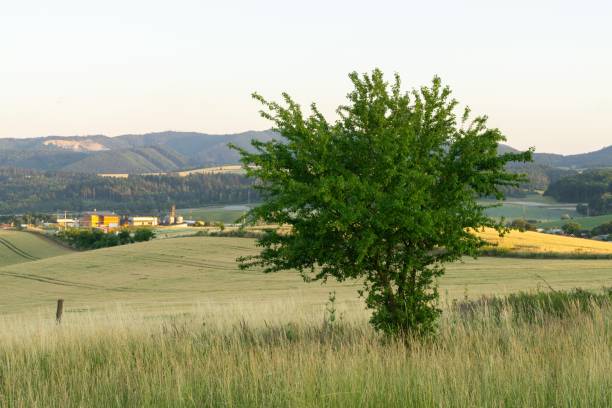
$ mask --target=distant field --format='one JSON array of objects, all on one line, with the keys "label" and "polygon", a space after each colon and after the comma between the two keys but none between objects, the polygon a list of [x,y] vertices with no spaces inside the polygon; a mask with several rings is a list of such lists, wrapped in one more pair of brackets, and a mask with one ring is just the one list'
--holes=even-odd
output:
[{"label": "distant field", "polygon": [[207,207],[188,209],[180,209],[176,211],[187,219],[208,221],[211,222],[222,222],[228,224],[234,223],[254,204],[248,205],[245,204],[241,205],[233,205],[221,206]]},{"label": "distant field", "polygon": [[607,254],[612,255],[612,242],[604,242],[587,239],[562,236],[526,231],[528,232],[512,231],[501,239],[495,230],[488,229],[483,232],[479,232],[479,235],[488,241],[495,243],[501,248],[512,251],[523,252],[571,254]]},{"label": "distant field", "polygon": [[[536,194],[532,194],[524,198],[518,199],[509,198],[507,201],[501,202],[501,206],[488,209],[487,214],[492,217],[499,218],[503,217],[509,220],[524,218],[525,219],[544,221],[551,221],[560,220],[562,216],[567,215],[574,217],[579,216],[575,209],[576,204],[556,203],[553,199]],[[492,205],[498,203],[494,200],[481,200],[482,204]]]},{"label": "distant field", "polygon": [[[363,309],[356,292],[359,284],[355,282],[340,284],[330,282],[326,285],[304,283],[296,273],[264,274],[257,270],[240,271],[235,261],[238,256],[255,253],[254,240],[242,238],[189,237],[163,240],[71,254],[28,263],[0,267],[0,313],[31,312],[42,308],[51,314],[56,298],[65,298],[68,315],[90,308],[97,310],[120,306],[155,313],[173,313],[192,308],[198,303],[204,304],[229,305],[238,302],[264,305],[277,301],[292,302],[303,309],[326,303],[329,291],[337,290],[339,302]],[[447,274],[441,281],[441,294],[448,299],[496,293],[507,293],[544,287],[543,279],[555,288],[599,288],[612,285],[612,260],[553,260],[481,258],[450,265]]]},{"label": "distant field", "polygon": [[577,222],[582,228],[587,229],[591,229],[595,227],[612,221],[612,213],[607,215],[588,217],[577,217],[571,220],[561,220],[546,222],[541,224],[540,226],[550,228],[559,228],[569,221]]},{"label": "distant field", "polygon": [[[581,217],[575,210],[575,204],[557,203],[551,198],[535,194],[531,194],[525,198],[517,199],[510,199],[501,203],[501,206],[488,209],[487,214],[492,217],[497,218],[503,217],[508,220],[523,218],[537,220],[545,222],[561,222],[561,217],[567,215],[574,217]],[[223,206],[207,207],[188,209],[181,209],[177,211],[187,219],[214,221],[221,221],[225,223],[232,223],[242,216],[248,207],[244,205],[236,206]],[[481,200],[482,204],[492,205],[498,203],[494,200]],[[252,203],[250,206],[257,205]]]},{"label": "distant field", "polygon": [[72,251],[53,242],[31,233],[6,230],[0,230],[0,267],[15,264],[34,261],[45,258],[71,253]]}]

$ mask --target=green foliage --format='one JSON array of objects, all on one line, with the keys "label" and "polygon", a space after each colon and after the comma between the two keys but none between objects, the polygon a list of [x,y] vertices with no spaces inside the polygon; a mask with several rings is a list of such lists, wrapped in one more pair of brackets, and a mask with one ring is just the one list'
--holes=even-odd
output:
[{"label": "green foliage", "polygon": [[108,233],[98,229],[82,229],[71,228],[61,231],[57,234],[57,238],[71,246],[77,249],[86,250],[96,249],[128,244],[136,242],[142,242],[151,240],[155,237],[155,233],[151,229],[145,228],[138,228],[133,234],[130,230],[124,229],[116,233],[112,232]]},{"label": "green foliage", "polygon": [[581,232],[582,228],[581,225],[576,222],[567,222],[569,223],[565,223],[562,227],[562,229],[566,234],[573,235],[577,235]]},{"label": "green foliage", "polygon": [[588,203],[588,205],[582,205],[577,207],[578,212],[590,216],[612,214],[612,169],[601,169],[588,171],[572,176],[563,178],[549,186],[545,194],[553,197],[559,201],[571,202]]},{"label": "green foliage", "polygon": [[612,234],[612,221],[609,222],[601,225],[600,225],[592,229],[591,233],[593,234],[591,235],[601,235]]},{"label": "green foliage", "polygon": [[41,211],[54,212],[58,210],[81,211],[96,208],[105,208],[117,211],[158,211],[167,210],[172,203],[180,207],[200,207],[206,205],[240,203],[246,202],[250,199],[257,201],[258,195],[251,187],[252,182],[241,175],[227,174],[196,174],[185,177],[173,176],[131,176],[127,178],[111,178],[85,174],[49,172],[40,172],[28,170],[0,168],[0,214],[13,214],[30,211]]},{"label": "green foliage", "polygon": [[536,223],[532,220],[518,219],[516,219],[509,223],[508,222],[508,227],[514,229],[516,229],[522,232],[527,231],[535,231],[536,229]]},{"label": "green foliage", "polygon": [[408,93],[402,92],[398,75],[390,86],[380,70],[368,75],[349,74],[355,89],[348,94],[348,104],[337,108],[340,119],[333,123],[328,122],[313,103],[310,117],[304,117],[301,108],[287,94],[283,94],[285,106],[254,95],[265,107],[262,116],[272,121],[283,141],[254,142],[255,154],[239,148],[248,175],[257,178],[265,203],[249,212],[249,222],[263,221],[293,227],[289,235],[270,230],[257,243],[263,249],[259,255],[239,259],[242,267],[262,266],[266,272],[297,269],[306,280],[363,279],[366,305],[373,310],[371,322],[376,329],[392,335],[425,334],[433,332],[440,312],[436,305],[438,297],[436,279],[444,273],[444,263],[454,261],[465,255],[476,256],[484,241],[469,232],[468,228],[491,227],[503,231],[503,225],[489,218],[476,198],[488,196],[503,198],[502,188],[518,185],[525,177],[505,171],[505,165],[510,161],[529,161],[533,152],[497,154],[498,143],[506,139],[499,130],[486,128],[486,117],[478,117],[470,121],[467,107],[460,121],[455,116],[456,101],[450,97],[451,91],[436,77],[430,86]]},{"label": "green foliage", "polygon": [[149,241],[154,238],[155,238],[155,233],[152,229],[146,228],[140,228],[135,231],[134,236],[134,241],[137,242],[144,242]]}]

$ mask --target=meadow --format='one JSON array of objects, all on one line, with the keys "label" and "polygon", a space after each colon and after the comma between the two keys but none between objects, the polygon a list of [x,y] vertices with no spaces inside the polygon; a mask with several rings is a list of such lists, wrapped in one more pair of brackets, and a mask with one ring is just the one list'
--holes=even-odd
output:
[{"label": "meadow", "polygon": [[[612,213],[607,215],[595,216],[584,217],[586,216],[576,217],[570,221],[577,222],[582,228],[590,230],[595,227],[612,221]],[[566,223],[570,220],[557,220],[555,221],[544,222],[538,226],[545,228],[560,228]]]},{"label": "meadow", "polygon": [[551,222],[561,220],[562,216],[578,217],[581,215],[576,212],[576,204],[556,202],[553,198],[537,194],[529,194],[522,198],[509,198],[504,201],[498,201],[491,199],[484,199],[479,201],[482,205],[492,206],[485,211],[489,216],[495,218],[503,218],[507,220],[521,219],[536,220],[543,222]]},{"label": "meadow", "polygon": [[231,308],[216,306],[200,306],[174,317],[111,311],[107,313],[80,313],[59,325],[43,317],[7,316],[0,319],[0,405],[8,407],[200,407],[356,407],[463,407],[472,406],[495,407],[609,407],[612,403],[612,352],[612,305],[608,302],[582,305],[570,302],[562,316],[552,314],[545,302],[534,308],[531,318],[506,303],[495,313],[485,307],[474,309],[467,315],[452,307],[446,308],[435,340],[408,340],[408,344],[392,339],[384,339],[372,331],[362,310],[342,306],[325,310],[323,306],[307,313],[290,302],[279,302],[262,307],[244,303]]},{"label": "meadow", "polygon": [[[369,314],[356,294],[360,283],[304,283],[295,272],[264,274],[257,270],[239,271],[234,258],[256,252],[253,239],[220,237],[189,237],[167,239],[65,255],[0,267],[0,406],[15,407],[98,407],[295,406],[302,407],[367,406],[506,406],[568,406],[603,407],[612,404],[610,367],[612,363],[612,304],[608,301],[581,305],[570,302],[562,315],[550,314],[544,301],[527,320],[516,306],[504,303],[497,310],[486,304],[467,313],[456,305],[475,300],[477,306],[484,296],[507,295],[521,291],[556,294],[579,286],[600,293],[603,287],[612,287],[612,260],[520,259],[482,257],[451,265],[440,283],[443,314],[436,340],[411,340],[408,344],[379,336],[368,324]],[[56,299],[65,299],[65,310],[61,325],[54,321]]]},{"label": "meadow", "polygon": [[[575,219],[585,228],[590,229],[596,226],[612,220],[612,215],[593,217],[586,217],[576,212],[576,204],[556,202],[553,198],[543,196],[539,194],[530,194],[523,198],[510,198],[505,201],[499,202],[495,200],[481,200],[480,203],[491,207],[486,210],[487,214],[491,217],[499,219],[503,218],[509,221],[516,219],[536,220],[541,222],[540,226],[550,228],[559,227],[569,221],[561,218],[568,216]],[[244,214],[247,208],[257,204],[246,204],[237,206],[216,206],[177,210],[179,213],[188,219],[199,220],[204,220],[212,222],[223,222],[227,224],[233,223]]]},{"label": "meadow", "polygon": [[180,209],[176,211],[186,219],[206,221],[213,223],[218,222],[222,222],[226,224],[230,224],[235,223],[238,219],[244,215],[251,205],[244,204],[244,205],[215,206],[187,209]]}]

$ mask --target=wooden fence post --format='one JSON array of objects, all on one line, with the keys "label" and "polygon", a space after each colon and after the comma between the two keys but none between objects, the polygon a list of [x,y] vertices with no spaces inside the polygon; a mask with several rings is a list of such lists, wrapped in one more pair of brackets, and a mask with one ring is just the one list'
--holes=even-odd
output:
[{"label": "wooden fence post", "polygon": [[57,302],[56,316],[56,320],[57,324],[60,324],[61,322],[62,317],[63,313],[63,308],[64,300],[62,299],[58,299]]}]

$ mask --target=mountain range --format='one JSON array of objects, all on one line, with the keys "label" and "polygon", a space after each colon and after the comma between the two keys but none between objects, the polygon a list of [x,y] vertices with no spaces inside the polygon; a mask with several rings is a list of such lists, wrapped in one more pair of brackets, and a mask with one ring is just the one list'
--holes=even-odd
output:
[{"label": "mountain range", "polygon": [[[275,137],[275,133],[271,130],[265,131],[251,131],[235,134],[215,135],[193,132],[178,132],[170,131],[138,135],[133,134],[111,137],[102,135],[84,136],[54,136],[20,139],[7,138],[0,140],[0,167],[12,167],[32,169],[90,173],[121,173],[138,174],[156,172],[167,172],[220,165],[235,164],[239,162],[238,152],[229,149],[227,145],[231,142],[241,147],[248,148],[252,139],[267,141]],[[545,153],[536,153],[534,162],[538,165],[555,168],[573,168],[578,169],[604,167],[612,167],[612,145],[597,151],[572,155],[564,155]],[[500,146],[500,151],[515,151],[510,146]]]}]

